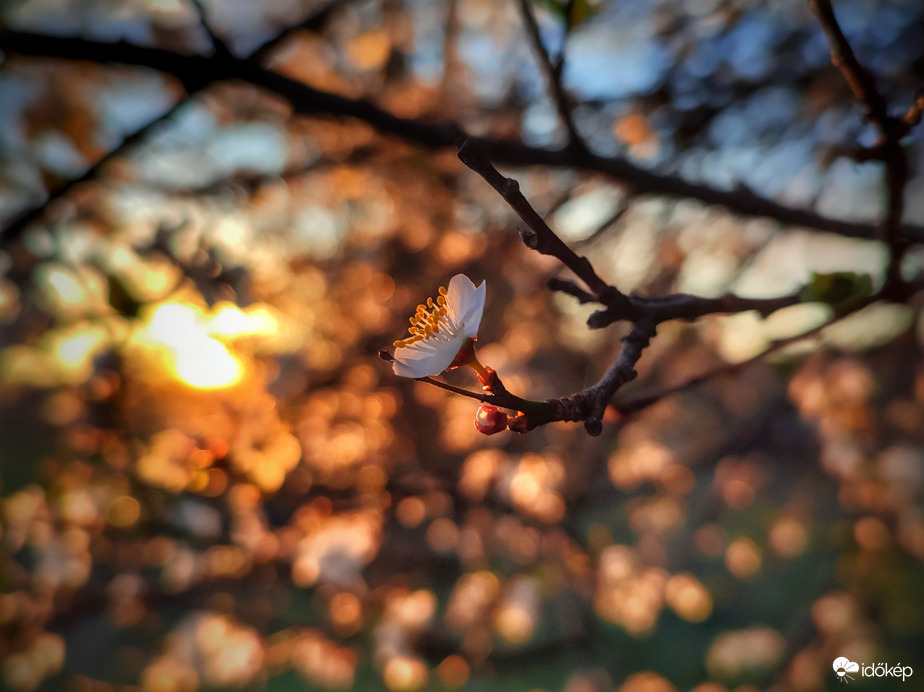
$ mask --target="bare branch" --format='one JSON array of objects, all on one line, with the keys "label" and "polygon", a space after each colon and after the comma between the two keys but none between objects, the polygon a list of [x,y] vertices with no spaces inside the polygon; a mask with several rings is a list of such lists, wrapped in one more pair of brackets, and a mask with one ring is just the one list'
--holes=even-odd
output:
[{"label": "bare branch", "polygon": [[[422,120],[399,118],[364,99],[353,99],[316,89],[245,61],[219,61],[202,56],[186,55],[124,43],[106,43],[74,38],[65,38],[0,29],[0,44],[6,52],[105,63],[117,63],[141,66],[174,75],[189,89],[218,81],[238,79],[269,90],[288,100],[296,112],[303,114],[351,117],[367,122],[385,134],[397,135],[409,141],[433,149],[454,147],[463,133],[455,123],[430,123]],[[725,206],[732,212],[748,216],[772,218],[782,223],[830,232],[849,237],[872,238],[877,234],[873,225],[826,218],[810,211],[785,206],[744,189],[722,190],[690,182],[678,176],[657,174],[635,165],[622,158],[608,158],[570,150],[556,151],[530,147],[512,140],[483,138],[478,140],[495,161],[509,165],[526,166],[537,165],[578,169],[604,174],[614,181],[631,185],[636,194],[653,194],[696,199],[706,204]],[[924,227],[903,225],[901,232],[914,243],[924,242]]]},{"label": "bare branch", "polygon": [[[46,200],[37,206],[22,212],[11,220],[0,234],[0,241],[14,241],[21,236],[27,227],[39,219],[50,205],[67,195],[75,187],[96,177],[107,164],[122,155],[131,148],[145,140],[154,130],[173,116],[192,95],[214,80],[183,80],[187,90],[186,97],[181,99],[165,112],[123,139],[122,142],[88,167],[79,177],[69,180],[51,192]],[[306,18],[303,22],[288,28],[253,52],[248,60],[259,61],[273,49],[297,30],[319,29],[328,21],[333,11],[344,0],[332,0],[324,8]],[[199,14],[204,27],[209,34],[217,51],[223,51],[222,56],[226,59],[235,59],[213,34],[205,18],[204,11],[198,0],[192,0]],[[6,45],[4,41],[3,30],[0,30],[0,44]]]},{"label": "bare branch", "polygon": [[564,244],[534,209],[520,191],[518,183],[513,179],[504,177],[492,164],[483,148],[471,139],[465,139],[458,145],[458,154],[461,161],[468,167],[483,177],[505,200],[517,214],[528,226],[528,230],[522,233],[524,241],[528,246],[541,254],[554,256],[583,281],[597,300],[601,300],[617,290],[608,285],[597,275],[589,261],[584,257],[577,255]]},{"label": "bare branch", "polygon": [[709,314],[755,311],[765,317],[783,308],[802,302],[800,292],[776,298],[747,298],[728,293],[715,299],[680,293],[661,297],[648,298],[632,294],[626,297],[626,301],[618,301],[595,313],[588,320],[588,326],[597,329],[621,320],[635,320],[644,319],[657,324],[675,319],[691,321]]},{"label": "bare branch", "polygon": [[[549,288],[569,294],[583,303],[594,302],[602,304],[604,308],[592,314],[587,323],[590,328],[601,328],[618,321],[630,321],[632,326],[615,363],[595,385],[579,393],[541,403],[528,401],[510,394],[494,370],[488,381],[482,380],[493,404],[521,412],[507,423],[510,430],[524,432],[553,421],[583,421],[589,434],[601,434],[603,415],[612,398],[621,386],[637,377],[635,366],[662,322],[677,319],[692,321],[708,314],[756,311],[765,317],[776,311],[803,301],[803,291],[776,298],[744,298],[730,293],[714,299],[687,294],[677,294],[653,298],[624,294],[598,276],[587,258],[576,255],[554,232],[538,214],[522,194],[516,181],[505,177],[495,168],[479,144],[471,140],[463,140],[458,148],[459,158],[493,187],[529,227],[521,233],[528,246],[543,254],[554,256],[579,277],[591,291],[587,291],[570,281],[554,278],[549,281]],[[860,296],[836,308],[837,319],[875,300],[889,297],[882,290],[876,296]],[[635,408],[647,406],[675,390],[671,389],[637,402]],[[679,386],[686,388],[715,374],[707,373]],[[779,348],[789,342],[784,340],[772,348]]]},{"label": "bare branch", "polygon": [[826,35],[831,49],[831,63],[840,70],[858,101],[865,104],[868,118],[881,130],[886,131],[892,127],[886,104],[876,87],[874,77],[861,65],[840,28],[829,0],[810,0],[809,5]]},{"label": "bare branch", "polygon": [[780,309],[800,302],[800,293],[770,299],[753,299],[727,294],[718,298],[706,298],[685,294],[676,294],[663,297],[651,298],[624,294],[598,276],[587,258],[576,254],[561,240],[529,203],[514,179],[504,177],[493,165],[481,146],[468,138],[460,144],[458,150],[460,159],[493,187],[528,226],[521,234],[527,246],[542,254],[554,256],[582,280],[590,291],[585,291],[571,282],[555,279],[550,282],[549,287],[573,296],[583,303],[596,302],[606,306],[589,317],[588,326],[595,329],[604,327],[621,320],[650,323],[654,326],[673,319],[693,320],[711,313],[734,313],[755,310],[766,316]]},{"label": "bare branch", "polygon": [[317,10],[309,14],[303,19],[295,24],[287,26],[276,35],[262,44],[251,53],[248,59],[261,63],[284,42],[298,32],[318,32],[324,28],[338,9],[350,0],[327,0],[329,1]]},{"label": "bare branch", "polygon": [[156,129],[171,118],[188,101],[189,93],[186,98],[181,99],[166,111],[123,139],[121,143],[107,153],[90,166],[79,176],[64,183],[52,191],[47,199],[40,205],[23,211],[9,222],[0,235],[0,241],[11,242],[19,238],[30,225],[40,219],[50,207],[76,187],[97,177],[102,169],[130,149],[143,141]]},{"label": "bare branch", "polygon": [[729,374],[736,374],[776,352],[795,343],[813,337],[832,325],[862,309],[884,298],[881,291],[874,295],[858,298],[836,309],[830,318],[819,325],[794,336],[774,340],[761,352],[747,360],[736,363],[727,363],[716,367],[676,384],[661,388],[648,394],[622,402],[612,404],[620,414],[627,415],[633,414],[645,409],[667,397],[693,388],[717,377]]},{"label": "bare branch", "polygon": [[568,146],[586,151],[586,147],[576,128],[573,118],[570,100],[562,83],[563,61],[563,50],[557,64],[553,63],[547,50],[542,41],[541,34],[530,0],[519,0],[520,9],[529,38],[548,83],[548,87],[560,118],[568,134]]},{"label": "bare branch", "polygon": [[202,0],[189,0],[195,9],[199,17],[199,22],[211,41],[213,49],[217,57],[224,58],[234,57],[232,53],[223,39],[215,33],[208,19],[207,13]]},{"label": "bare branch", "polygon": [[619,358],[599,382],[592,389],[593,395],[591,410],[584,422],[585,428],[590,435],[599,435],[602,431],[602,419],[607,406],[615,393],[622,385],[635,379],[637,375],[635,366],[641,357],[643,351],[648,345],[656,330],[655,324],[648,322],[641,322],[635,324],[630,332],[623,340],[623,346]]},{"label": "bare branch", "polygon": [[886,213],[881,225],[881,234],[890,251],[890,257],[885,276],[885,292],[898,299],[905,297],[907,290],[901,271],[901,265],[909,244],[901,225],[904,206],[904,191],[908,178],[907,154],[899,142],[920,119],[921,110],[924,106],[924,98],[920,93],[904,119],[889,115],[887,102],[877,89],[874,77],[858,60],[839,25],[829,0],[809,0],[809,4],[829,42],[832,64],[840,70],[852,91],[856,100],[864,106],[866,116],[879,130],[880,140],[874,148],[866,152],[868,158],[876,157],[884,163],[889,192]]}]

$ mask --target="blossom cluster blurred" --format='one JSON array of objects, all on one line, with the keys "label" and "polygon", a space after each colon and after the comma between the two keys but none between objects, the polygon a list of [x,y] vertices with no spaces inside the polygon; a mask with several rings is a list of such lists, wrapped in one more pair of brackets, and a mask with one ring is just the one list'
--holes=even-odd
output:
[{"label": "blossom cluster blurred", "polygon": [[[213,85],[186,100],[149,137],[53,205],[17,239],[0,238],[0,687],[16,691],[189,692],[200,689],[546,690],[550,692],[735,692],[834,689],[834,658],[911,664],[924,675],[924,326],[919,297],[907,305],[875,304],[771,359],[672,396],[589,437],[579,425],[557,423],[524,435],[481,436],[471,423],[478,402],[394,374],[375,354],[404,335],[414,307],[458,272],[490,287],[479,334],[479,358],[503,375],[506,386],[537,401],[578,391],[601,376],[623,331],[585,329],[591,308],[545,288],[557,264],[524,248],[502,200],[447,152],[427,152],[357,121],[295,115],[290,103],[241,82]],[[847,94],[824,69],[827,50],[802,2],[582,2],[589,14],[569,37],[565,82],[585,104],[575,114],[592,147],[721,186],[733,180],[785,201],[853,219],[877,219],[884,196],[867,168],[838,159],[838,147],[865,133]],[[458,0],[451,2],[339,2],[325,27],[293,33],[270,58],[273,69],[323,90],[371,99],[402,117],[452,118],[470,129],[554,146],[561,136],[513,2]],[[513,171],[524,191],[560,234],[623,290],[655,295],[670,290],[776,296],[801,285],[813,270],[881,273],[885,255],[878,244],[744,219],[690,200],[633,197],[609,180],[573,170],[533,167]],[[151,71],[9,55],[0,66],[0,217],[11,220],[181,97],[178,84]],[[771,342],[819,324],[830,314],[818,304],[789,307],[764,321],[747,314],[662,326],[625,395],[629,398],[757,354]],[[196,52],[210,49],[193,3],[160,1],[92,2],[22,0],[1,11],[5,26]],[[904,88],[920,65],[920,6],[856,1],[837,3],[852,37],[889,88]],[[242,55],[320,6],[298,1],[203,3],[219,36]],[[924,221],[922,147],[912,142],[907,219]],[[543,36],[554,46],[565,40],[560,2],[537,3]],[[472,373],[450,373],[449,381],[476,390]],[[921,267],[924,255],[913,248],[906,264]],[[596,231],[623,204],[619,221]]]}]

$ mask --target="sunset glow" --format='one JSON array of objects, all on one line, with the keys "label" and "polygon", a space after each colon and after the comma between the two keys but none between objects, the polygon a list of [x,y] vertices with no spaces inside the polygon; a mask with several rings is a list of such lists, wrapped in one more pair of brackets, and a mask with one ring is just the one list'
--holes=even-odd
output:
[{"label": "sunset glow", "polygon": [[174,378],[196,389],[217,389],[231,387],[240,382],[245,375],[246,367],[245,362],[217,337],[214,325],[218,322],[221,336],[227,338],[246,329],[249,324],[227,319],[228,311],[209,314],[200,307],[192,304],[164,303],[154,308],[143,325],[136,332],[133,339],[137,344],[158,352],[167,371]]}]

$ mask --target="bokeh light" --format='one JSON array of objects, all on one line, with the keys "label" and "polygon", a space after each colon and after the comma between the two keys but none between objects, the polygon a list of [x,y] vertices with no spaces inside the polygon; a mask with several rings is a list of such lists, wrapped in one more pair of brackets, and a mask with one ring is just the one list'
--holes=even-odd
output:
[{"label": "bokeh light", "polygon": [[[832,317],[832,305],[805,301],[763,317],[755,311],[663,323],[595,438],[578,424],[554,423],[523,434],[482,435],[471,425],[479,401],[397,376],[377,355],[404,332],[415,305],[458,272],[489,286],[476,350],[512,391],[538,401],[581,392],[613,364],[626,326],[586,329],[594,307],[548,287],[549,278],[573,278],[554,259],[524,248],[510,207],[446,146],[458,128],[491,141],[490,154],[561,238],[623,292],[656,299],[671,293],[773,297],[799,291],[821,273],[844,272],[882,287],[889,252],[855,224],[880,227],[889,198],[880,162],[852,160],[875,140],[803,0],[768,3],[547,0],[527,3],[574,108],[572,121],[594,159],[572,148],[518,3],[491,0],[225,3],[134,0],[130,3],[23,0],[0,7],[4,52],[0,68],[0,632],[0,687],[16,692],[195,692],[199,690],[532,690],[538,692],[742,692],[833,689],[833,658],[921,667],[924,566],[924,334],[919,284],[752,364],[747,359]],[[834,6],[848,39],[899,118],[921,84],[921,3],[841,1]],[[922,142],[910,135],[903,221],[910,227],[903,274],[910,279],[924,270]],[[714,370],[723,372],[631,412],[625,406]],[[80,61],[30,54],[60,51],[64,36],[82,37]],[[461,367],[442,378],[477,395],[485,390]],[[780,221],[781,208],[791,208],[804,225]],[[729,204],[705,204],[703,190]]]}]

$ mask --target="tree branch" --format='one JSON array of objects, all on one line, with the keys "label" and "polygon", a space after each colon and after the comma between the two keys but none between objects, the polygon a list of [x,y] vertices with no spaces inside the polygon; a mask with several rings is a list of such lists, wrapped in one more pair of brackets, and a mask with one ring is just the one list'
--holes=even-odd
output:
[{"label": "tree branch", "polygon": [[613,403],[614,408],[622,415],[630,415],[641,411],[671,395],[683,392],[717,377],[728,374],[736,374],[756,363],[761,361],[773,353],[793,344],[816,335],[835,323],[883,298],[881,291],[874,295],[858,298],[836,309],[830,318],[819,325],[796,335],[774,340],[761,352],[742,362],[723,364],[676,384],[664,387],[644,395],[626,401]]},{"label": "tree branch", "polygon": [[[147,48],[121,42],[106,43],[75,38],[65,38],[1,29],[0,44],[5,52],[104,63],[119,63],[150,68],[175,76],[190,90],[213,82],[238,79],[269,90],[288,100],[296,112],[303,114],[352,117],[366,122],[385,134],[397,135],[411,142],[433,149],[454,147],[463,133],[455,123],[430,123],[420,120],[399,118],[364,99],[353,99],[316,89],[246,61],[183,55],[154,48]],[[876,236],[875,226],[823,217],[811,211],[787,207],[743,189],[723,190],[689,182],[677,176],[656,174],[621,159],[600,157],[591,153],[533,148],[512,140],[484,138],[478,140],[495,161],[508,165],[527,166],[538,165],[580,169],[603,174],[617,182],[631,185],[636,194],[653,194],[696,199],[706,204],[725,206],[734,213],[771,218],[785,224],[801,226],[857,238],[872,238]],[[914,242],[924,242],[924,227],[906,226],[900,230]]]},{"label": "tree branch", "polygon": [[[604,413],[618,389],[638,376],[635,367],[661,322],[674,319],[692,320],[711,313],[756,310],[765,315],[801,301],[801,293],[774,299],[751,299],[730,295],[712,299],[685,294],[678,294],[660,298],[646,298],[622,293],[599,277],[588,260],[575,254],[550,228],[522,194],[516,181],[505,177],[495,168],[479,144],[471,140],[463,140],[458,147],[459,158],[470,168],[479,174],[497,191],[529,227],[522,234],[527,245],[538,252],[555,257],[576,274],[590,290],[586,291],[568,280],[551,279],[549,289],[565,292],[583,302],[599,302],[606,307],[590,316],[587,324],[592,328],[601,327],[618,320],[629,320],[632,325],[615,362],[595,385],[569,396],[538,402],[524,399],[509,392],[496,372],[488,367],[478,373],[486,394],[480,395],[451,386],[429,377],[420,380],[492,405],[518,411],[517,415],[505,421],[508,429],[522,433],[541,425],[557,421],[583,421],[588,434],[595,436],[601,433]],[[386,351],[380,351],[379,356],[390,363],[395,359]]]},{"label": "tree branch", "polygon": [[883,132],[891,129],[894,125],[888,113],[887,104],[877,90],[874,77],[860,64],[846,38],[841,30],[829,0],[809,0],[809,6],[827,37],[830,47],[832,64],[840,70],[858,101],[866,106],[866,116]]},{"label": "tree branch", "polygon": [[[172,117],[193,94],[214,80],[201,80],[197,83],[191,80],[184,81],[187,91],[186,98],[181,99],[165,112],[123,139],[121,143],[87,168],[79,177],[69,180],[51,192],[46,200],[37,206],[22,212],[12,219],[0,234],[0,241],[13,241],[20,237],[27,227],[39,219],[53,202],[65,196],[75,187],[94,178],[111,161],[122,155],[129,149],[145,140],[152,131]],[[247,60],[260,61],[294,32],[302,30],[319,30],[329,20],[333,12],[344,0],[331,0],[328,4],[298,24],[288,27],[255,50]],[[205,19],[204,10],[198,0],[192,0],[205,29],[212,39],[218,55],[224,60],[233,60],[234,57],[213,33]],[[0,46],[7,48],[5,37],[6,31],[0,28]]]},{"label": "tree branch", "polygon": [[560,118],[568,135],[568,147],[575,148],[582,151],[586,151],[586,147],[574,123],[569,96],[564,89],[561,78],[563,65],[561,58],[557,66],[553,63],[547,50],[542,41],[541,34],[530,0],[519,0],[520,8],[526,30],[541,67],[544,72],[552,98],[555,104]]},{"label": "tree branch", "polygon": [[602,304],[605,308],[592,314],[588,320],[588,326],[593,329],[601,328],[622,320],[649,324],[654,327],[663,322],[676,319],[690,321],[711,313],[733,313],[756,310],[764,317],[782,308],[801,302],[800,293],[769,299],[744,298],[730,294],[715,298],[707,298],[686,294],[677,294],[653,298],[625,294],[599,277],[588,259],[573,252],[555,233],[534,209],[520,191],[518,184],[514,179],[504,177],[492,164],[483,148],[474,140],[466,139],[458,146],[458,154],[463,163],[477,173],[497,191],[528,226],[521,234],[527,246],[542,254],[553,256],[580,278],[590,291],[586,291],[569,281],[554,279],[549,282],[550,289],[561,291],[573,296],[583,303],[594,302]]},{"label": "tree branch", "polygon": [[542,254],[554,256],[580,278],[590,290],[596,300],[602,300],[616,290],[601,279],[595,272],[591,264],[585,257],[576,255],[551,229],[519,190],[519,185],[514,179],[505,177],[493,166],[483,148],[470,139],[465,139],[458,145],[458,156],[465,165],[480,175],[498,192],[527,225],[529,230],[522,233],[523,239],[527,246]]},{"label": "tree branch", "polygon": [[76,187],[95,178],[104,167],[144,140],[162,124],[169,120],[188,100],[192,92],[174,104],[163,113],[123,139],[119,144],[91,165],[79,176],[64,183],[52,191],[46,200],[39,205],[21,212],[10,221],[0,234],[0,242],[12,242],[18,239],[30,225],[40,219],[54,202],[64,197]]},{"label": "tree branch", "polygon": [[208,19],[207,13],[202,0],[189,0],[199,16],[199,22],[209,38],[216,56],[226,59],[234,56],[223,39],[215,33]]},{"label": "tree branch", "polygon": [[874,77],[858,60],[839,25],[829,0],[809,0],[809,4],[829,42],[832,64],[840,70],[858,102],[863,104],[866,116],[879,131],[880,139],[867,158],[878,158],[886,166],[886,176],[889,193],[886,212],[881,225],[881,234],[890,254],[885,277],[885,293],[897,299],[904,299],[908,289],[901,274],[901,265],[909,244],[901,225],[904,206],[903,196],[908,177],[907,155],[900,142],[919,121],[924,99],[920,94],[903,119],[889,115],[887,102],[877,89]]}]

